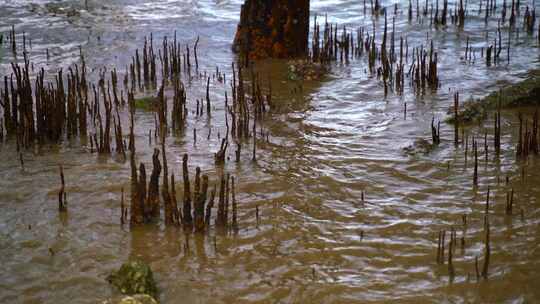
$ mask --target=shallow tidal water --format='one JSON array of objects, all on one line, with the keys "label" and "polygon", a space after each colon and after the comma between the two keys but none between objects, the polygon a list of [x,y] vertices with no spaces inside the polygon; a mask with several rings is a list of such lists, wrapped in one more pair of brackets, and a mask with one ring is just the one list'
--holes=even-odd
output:
[{"label": "shallow tidal water", "polygon": [[[123,187],[129,199],[130,164],[114,156],[97,156],[77,140],[23,152],[24,170],[12,140],[0,144],[0,303],[96,303],[118,294],[105,278],[129,258],[137,258],[149,263],[154,273],[161,303],[412,303],[438,302],[532,303],[540,301],[540,186],[540,160],[535,156],[516,162],[517,111],[502,112],[502,151],[498,158],[493,152],[493,120],[470,126],[466,133],[482,140],[487,130],[490,153],[486,159],[480,148],[479,187],[472,189],[473,164],[470,152],[466,160],[464,144],[454,147],[452,125],[441,123],[441,144],[429,154],[407,154],[403,150],[420,138],[431,140],[431,119],[444,121],[456,89],[464,99],[483,96],[508,83],[519,81],[529,69],[537,68],[539,55],[537,39],[522,32],[512,34],[511,61],[487,67],[479,52],[473,64],[462,61],[467,36],[477,49],[493,41],[498,18],[490,18],[488,25],[477,13],[479,1],[469,1],[467,23],[462,31],[452,25],[435,30],[428,21],[407,23],[406,2],[382,1],[392,17],[394,2],[399,4],[396,19],[396,39],[407,36],[409,47],[426,46],[432,38],[439,55],[440,89],[418,95],[407,85],[402,96],[390,93],[385,98],[382,82],[368,72],[367,58],[354,59],[348,64],[332,63],[329,75],[320,80],[300,82],[287,79],[287,62],[274,60],[258,63],[256,68],[272,85],[276,106],[261,123],[269,134],[268,141],[260,139],[257,144],[257,161],[253,163],[248,141],[238,164],[234,162],[234,149],[230,149],[224,170],[236,176],[240,231],[235,235],[218,235],[213,228],[205,235],[186,234],[179,228],[167,228],[162,224],[129,229],[120,225],[120,194]],[[50,1],[0,0],[0,32],[6,37],[13,24],[20,40],[24,31],[32,43],[28,56],[35,66],[53,72],[79,62],[79,45],[90,69],[116,66],[122,73],[136,48],[142,48],[144,36],[153,33],[155,42],[177,33],[178,40],[192,45],[199,35],[199,70],[211,73],[218,67],[231,78],[231,63],[236,60],[231,48],[242,0],[135,0],[89,1],[89,10],[84,10],[84,1]],[[191,176],[199,165],[215,184],[218,170],[213,159],[225,131],[224,94],[231,84],[211,81],[210,90],[214,113],[210,121],[190,115],[186,135],[167,137],[169,172],[180,176],[182,154],[189,153]],[[368,31],[375,23],[379,40],[385,18],[373,18],[360,1],[336,0],[311,0],[312,15],[327,15],[329,21],[352,29],[362,26]],[[454,227],[461,239],[463,213],[468,218],[464,248],[457,248],[454,255],[455,279],[450,282],[446,265],[436,264],[437,232]],[[148,143],[148,130],[154,128],[154,115],[140,110],[135,115],[137,159],[149,165],[156,142]],[[488,185],[491,190],[491,259],[488,280],[476,281],[474,259],[484,260],[484,207]],[[195,100],[205,97],[205,81],[196,77],[184,80],[191,111],[195,109]],[[65,167],[68,216],[58,215],[59,163]],[[0,77],[11,74],[9,47],[5,44],[0,47]],[[505,215],[506,190],[514,187],[516,204],[513,216]],[[507,25],[503,25],[503,44],[507,43]],[[177,193],[182,193],[182,184],[176,182]],[[257,206],[261,215],[258,223],[255,215]],[[128,122],[127,111],[121,118]]]}]

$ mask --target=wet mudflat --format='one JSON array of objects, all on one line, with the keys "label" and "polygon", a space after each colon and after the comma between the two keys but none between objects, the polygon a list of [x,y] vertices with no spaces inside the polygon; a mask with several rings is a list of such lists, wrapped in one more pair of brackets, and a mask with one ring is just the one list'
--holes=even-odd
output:
[{"label": "wet mudflat", "polygon": [[[418,16],[413,2],[413,20],[408,22],[408,2],[400,3],[394,16],[394,2],[384,2],[390,26],[395,15],[396,51],[400,37],[407,38],[409,53],[405,74],[411,65],[412,49],[423,45],[427,50],[432,39],[438,54],[439,88],[418,92],[406,76],[403,92],[387,91],[377,72],[370,73],[367,55],[344,62],[331,62],[328,75],[320,80],[291,80],[288,62],[273,60],[256,64],[265,93],[271,82],[273,106],[257,124],[256,162],[252,153],[252,138],[245,139],[238,163],[232,139],[224,166],[217,166],[214,157],[228,131],[224,107],[226,90],[231,98],[232,63],[236,60],[230,49],[242,1],[123,1],[96,4],[90,1],[88,11],[80,2],[10,1],[1,4],[0,32],[7,38],[13,24],[19,48],[17,60],[21,64],[23,31],[35,73],[42,67],[50,74],[79,62],[82,49],[91,81],[99,79],[99,68],[118,68],[122,80],[136,49],[140,51],[151,32],[157,50],[166,35],[171,42],[175,31],[179,42],[192,48],[198,36],[198,71],[182,72],[189,112],[184,133],[167,135],[166,152],[169,173],[175,173],[177,199],[182,206],[182,156],[188,153],[191,176],[198,165],[214,186],[223,171],[235,177],[238,208],[238,232],[222,233],[212,225],[205,234],[185,233],[181,227],[167,227],[164,221],[131,229],[120,225],[120,205],[122,188],[128,204],[131,172],[130,162],[117,153],[101,154],[77,137],[18,151],[13,138],[0,143],[0,254],[2,258],[0,277],[0,302],[35,303],[77,302],[93,304],[116,293],[104,278],[128,258],[141,258],[153,268],[162,303],[217,303],[240,302],[283,303],[385,302],[399,299],[404,302],[535,301],[540,295],[534,286],[540,275],[538,156],[516,157],[519,129],[518,110],[501,110],[500,154],[495,154],[494,122],[492,113],[484,122],[461,129],[457,147],[454,143],[454,125],[443,123],[458,91],[461,102],[496,91],[503,84],[519,81],[538,64],[537,33],[528,35],[522,26],[526,3],[522,3],[511,34],[510,63],[506,59],[508,20],[501,26],[503,50],[498,64],[486,65],[486,47],[494,43],[502,2],[486,22],[478,2],[468,2],[465,28],[450,24],[436,28],[430,24],[430,13]],[[370,34],[375,23],[378,46],[384,29],[384,14],[376,18],[357,1],[312,1],[312,14],[352,31],[362,26]],[[155,112],[139,109],[133,114],[137,161],[145,163],[149,177],[154,148],[162,149],[160,139],[155,137]],[[489,217],[490,261],[487,280],[476,277],[475,257],[482,272],[486,235],[485,212],[488,187],[490,192]],[[207,77],[217,69],[226,75],[225,82],[211,77],[209,95],[212,105],[212,116],[197,115],[197,100],[206,101]],[[13,55],[6,41],[0,48],[0,77],[11,75]],[[418,140],[432,141],[431,119],[441,122],[441,143],[425,154]],[[59,165],[63,166],[68,213],[58,215]],[[456,232],[451,277],[448,264],[448,247],[452,227]],[[438,236],[445,229],[445,259],[437,259]],[[474,187],[473,136],[478,143],[477,183]],[[129,134],[129,110],[119,111],[125,135]],[[510,215],[507,211],[507,193],[514,189],[514,206]],[[157,94],[158,88],[136,93],[136,98]],[[533,109],[519,109],[531,125]],[[172,87],[164,88],[172,110]],[[474,52],[466,56],[467,36]],[[487,132],[488,156],[484,156],[484,137]]]}]

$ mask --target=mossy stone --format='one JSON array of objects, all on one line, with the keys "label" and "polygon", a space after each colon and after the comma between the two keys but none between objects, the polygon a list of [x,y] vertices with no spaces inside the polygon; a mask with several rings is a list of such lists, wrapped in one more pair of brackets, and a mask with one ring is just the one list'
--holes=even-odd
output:
[{"label": "mossy stone", "polygon": [[[471,123],[481,121],[487,116],[490,111],[496,110],[499,106],[503,109],[507,109],[519,107],[537,106],[540,105],[540,70],[534,70],[529,72],[526,79],[515,84],[508,85],[499,91],[495,91],[483,98],[471,100],[463,103],[458,112],[458,118],[460,123]],[[446,121],[449,123],[454,123],[454,109],[452,105],[448,110],[449,117]]]},{"label": "mossy stone", "polygon": [[147,294],[153,297],[155,297],[157,293],[157,289],[150,266],[140,261],[130,261],[122,265],[119,270],[112,273],[107,279],[110,283],[116,287],[124,294],[130,295],[137,294]]},{"label": "mossy stone", "polygon": [[432,152],[436,147],[434,144],[422,138],[415,140],[413,144],[403,148],[403,152],[408,155],[410,156],[414,156],[420,154],[426,155]]}]

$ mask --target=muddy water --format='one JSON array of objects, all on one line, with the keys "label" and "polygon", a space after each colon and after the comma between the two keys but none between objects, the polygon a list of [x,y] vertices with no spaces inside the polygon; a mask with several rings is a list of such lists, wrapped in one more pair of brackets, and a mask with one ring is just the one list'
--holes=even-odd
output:
[{"label": "muddy water", "polygon": [[[98,157],[77,141],[23,152],[24,170],[20,165],[13,141],[0,145],[0,303],[95,303],[115,294],[104,278],[128,258],[141,258],[154,269],[162,303],[283,303],[402,302],[536,302],[540,297],[536,282],[540,279],[540,255],[539,162],[534,157],[525,162],[515,162],[516,112],[503,112],[502,153],[498,158],[491,152],[486,162],[481,148],[478,190],[472,187],[472,158],[465,159],[463,145],[454,148],[452,127],[442,123],[442,144],[429,154],[406,154],[402,150],[420,138],[430,140],[431,117],[443,120],[456,89],[465,97],[484,95],[505,83],[519,80],[527,70],[537,66],[538,54],[535,38],[522,33],[512,35],[511,62],[487,68],[478,51],[475,63],[462,62],[467,35],[474,47],[482,47],[494,39],[495,17],[486,26],[482,17],[477,16],[478,2],[469,0],[467,25],[462,32],[451,26],[437,31],[429,30],[429,22],[408,24],[401,4],[396,21],[396,37],[407,35],[409,46],[427,45],[426,35],[433,39],[439,52],[439,73],[442,85],[437,92],[418,96],[407,86],[402,97],[391,93],[385,98],[381,82],[368,73],[365,57],[347,65],[335,64],[326,79],[301,83],[287,81],[287,63],[274,61],[259,64],[258,69],[270,78],[278,106],[263,122],[264,131],[270,131],[269,142],[259,139],[256,162],[251,162],[251,152],[245,147],[240,164],[233,163],[234,151],[224,169],[238,178],[240,232],[235,236],[216,235],[213,230],[206,236],[185,235],[182,231],[161,225],[128,230],[119,225],[121,188],[129,190],[129,163],[115,157]],[[31,41],[30,60],[52,72],[78,62],[80,45],[90,67],[125,67],[136,48],[143,46],[144,36],[152,32],[156,41],[176,31],[180,40],[192,44],[199,34],[200,70],[212,72],[217,66],[229,76],[234,55],[229,51],[242,1],[153,1],[141,0],[89,1],[89,11],[83,9],[83,1],[5,1],[0,2],[0,31],[6,36],[12,24]],[[198,165],[215,183],[217,170],[212,160],[225,130],[223,99],[229,84],[211,83],[211,94],[215,113],[210,121],[190,115],[186,135],[167,138],[168,167],[179,177],[182,153],[189,153],[191,173]],[[342,25],[372,28],[372,16],[364,13],[361,1],[312,1],[312,11]],[[468,218],[464,248],[457,248],[454,258],[456,277],[450,282],[446,265],[436,265],[437,232],[454,226],[461,239],[463,213]],[[484,204],[488,184],[491,188],[491,259],[489,281],[476,282],[474,256],[483,262]],[[136,115],[137,159],[150,165],[154,141],[150,147],[146,133],[155,126],[153,115],[140,110]],[[58,164],[64,164],[69,215],[60,217],[57,210]],[[205,94],[203,80],[185,79],[190,107]],[[517,206],[513,216],[504,215],[507,175],[516,193]],[[473,126],[466,131],[481,138],[486,130],[492,152],[492,120]],[[11,56],[6,46],[0,47],[0,77],[10,73]],[[384,19],[374,20],[380,34]],[[260,211],[260,222],[254,218],[257,205]],[[194,141],[193,128],[197,129],[198,139]],[[384,1],[384,6],[392,7],[394,2]]]}]

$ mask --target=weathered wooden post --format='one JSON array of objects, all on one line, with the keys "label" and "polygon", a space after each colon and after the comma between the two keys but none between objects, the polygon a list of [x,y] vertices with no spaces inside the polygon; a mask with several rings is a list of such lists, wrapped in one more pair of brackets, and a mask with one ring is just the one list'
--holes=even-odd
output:
[{"label": "weathered wooden post", "polygon": [[233,45],[233,51],[238,53],[251,59],[258,59],[271,57],[276,58],[286,58],[303,56],[307,54],[308,46],[309,22],[309,0],[268,0],[264,1],[254,0],[246,0],[242,6],[240,19]]}]

